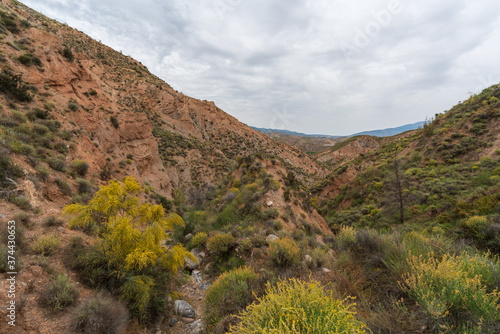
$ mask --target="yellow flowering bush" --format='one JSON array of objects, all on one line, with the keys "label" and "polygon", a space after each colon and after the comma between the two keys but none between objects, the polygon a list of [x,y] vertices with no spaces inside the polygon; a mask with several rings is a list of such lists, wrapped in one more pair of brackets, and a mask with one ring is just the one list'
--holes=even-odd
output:
[{"label": "yellow flowering bush", "polygon": [[189,241],[188,246],[190,249],[195,248],[204,248],[206,245],[208,237],[208,234],[204,232],[199,232]]},{"label": "yellow flowering bush", "polygon": [[223,234],[217,234],[209,238],[206,244],[208,249],[216,256],[222,256],[228,253],[230,249],[234,244],[235,240],[231,233],[227,233]]},{"label": "yellow flowering bush", "polygon": [[276,240],[271,242],[267,250],[268,255],[271,259],[274,265],[281,267],[288,267],[298,265],[300,262],[300,250],[298,246],[294,240],[286,237],[285,238]]},{"label": "yellow flowering bush", "polygon": [[294,279],[279,281],[276,286],[267,285],[267,294],[257,300],[258,302],[251,305],[240,315],[241,323],[230,329],[230,333],[247,334],[257,334],[266,333],[287,334],[340,333],[366,333],[366,325],[356,319],[355,304],[349,303],[349,299],[341,300],[332,298],[329,294],[325,292],[318,282],[313,281],[309,283]]},{"label": "yellow flowering bush", "polygon": [[427,259],[421,256],[410,256],[407,260],[411,271],[405,275],[403,282],[400,282],[401,287],[408,292],[431,317],[437,320],[447,317],[450,313],[459,314],[467,314],[479,321],[493,321],[500,320],[500,293],[495,289],[491,290],[496,284],[500,270],[500,265],[496,259],[492,259],[489,255],[471,255],[464,253],[460,255],[444,255],[441,260],[431,256]]}]

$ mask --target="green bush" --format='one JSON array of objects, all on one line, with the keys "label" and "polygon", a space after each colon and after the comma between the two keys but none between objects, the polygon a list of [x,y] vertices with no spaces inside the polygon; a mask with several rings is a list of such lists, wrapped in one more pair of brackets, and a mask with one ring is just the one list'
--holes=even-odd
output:
[{"label": "green bush", "polygon": [[117,129],[119,128],[119,124],[118,119],[114,116],[110,116],[110,121],[114,128]]},{"label": "green bush", "polygon": [[227,233],[223,234],[217,234],[211,237],[207,241],[207,246],[208,250],[214,254],[215,256],[220,257],[228,254],[229,250],[234,246],[235,240],[231,233]]},{"label": "green bush", "polygon": [[66,46],[62,51],[62,55],[70,62],[72,62],[74,60],[74,56],[70,48]]},{"label": "green bush", "polygon": [[334,299],[316,282],[307,283],[295,279],[279,281],[275,287],[267,286],[268,292],[264,297],[258,298],[258,302],[249,306],[240,316],[241,323],[231,328],[230,333],[246,334],[255,333],[275,333],[284,334],[307,333],[366,333],[366,325],[356,319],[354,305],[348,303],[348,299],[344,300]]},{"label": "green bush", "polygon": [[1,149],[0,152],[0,186],[2,186],[7,183],[6,177],[7,178],[14,178],[21,177],[23,174],[23,170],[16,165],[12,163],[8,154],[8,151]]},{"label": "green bush", "polygon": [[82,160],[76,159],[78,160],[73,160],[70,165],[70,168],[72,172],[79,176],[84,177],[87,173],[89,168],[89,164],[83,160]]},{"label": "green bush", "polygon": [[77,111],[79,109],[79,105],[74,101],[69,101],[68,104],[68,108],[72,111]]},{"label": "green bush", "polygon": [[73,321],[73,327],[78,331],[87,334],[101,333],[102,334],[119,334],[127,324],[128,320],[128,311],[123,305],[112,298],[99,293],[98,295],[88,299],[75,311]]},{"label": "green bush", "polygon": [[48,159],[47,158],[47,162],[51,168],[57,171],[64,172],[67,170],[65,162],[61,159],[53,157]]},{"label": "green bush", "polygon": [[207,233],[203,232],[199,232],[189,241],[188,246],[189,249],[198,248],[204,248],[207,242],[208,237]]},{"label": "green bush", "polygon": [[29,199],[23,195],[17,195],[19,196],[14,195],[10,195],[7,200],[20,208],[24,210],[30,210],[32,207]]},{"label": "green bush", "polygon": [[0,92],[4,93],[13,98],[21,102],[27,102],[31,101],[33,97],[28,91],[28,86],[23,82],[22,82],[20,77],[12,74],[4,70],[0,74]]},{"label": "green bush", "polygon": [[63,221],[53,216],[49,216],[45,221],[46,225],[51,227],[54,226],[61,226],[63,225]]},{"label": "green bush", "polygon": [[294,240],[286,237],[285,238],[276,240],[271,242],[267,250],[267,253],[274,265],[281,267],[290,267],[299,265],[301,259],[300,250],[298,246]]},{"label": "green bush", "polygon": [[28,66],[34,65],[37,66],[42,66],[42,64],[41,60],[31,53],[27,52],[26,53],[22,55],[17,58],[23,65]]},{"label": "green bush", "polygon": [[222,318],[230,314],[234,314],[241,311],[253,301],[252,293],[251,291],[254,283],[257,281],[258,275],[253,269],[246,267],[242,267],[225,273],[219,276],[207,292],[205,303],[205,322],[209,330],[213,329]]},{"label": "green bush", "polygon": [[52,234],[48,235],[43,235],[38,238],[34,243],[32,248],[35,253],[43,255],[51,255],[56,251],[60,244],[60,240],[56,235]]},{"label": "green bush", "polygon": [[74,284],[71,283],[71,279],[67,276],[63,274],[59,274],[53,281],[49,283],[41,294],[39,300],[42,305],[48,307],[52,308],[54,310],[60,310],[70,305],[78,299],[79,293]]}]

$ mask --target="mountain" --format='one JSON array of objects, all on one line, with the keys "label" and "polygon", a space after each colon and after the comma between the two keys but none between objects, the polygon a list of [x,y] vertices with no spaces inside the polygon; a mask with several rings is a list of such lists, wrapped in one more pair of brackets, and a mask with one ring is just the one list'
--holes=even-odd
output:
[{"label": "mountain", "polygon": [[260,128],[252,127],[253,129],[267,134],[271,137],[285,144],[296,147],[307,153],[315,153],[327,150],[336,145],[349,138],[361,136],[388,137],[397,135],[404,132],[414,130],[424,126],[425,122],[417,122],[417,123],[405,125],[400,127],[369,131],[362,132],[347,136],[320,135],[318,134],[305,134],[287,130]]},{"label": "mountain", "polygon": [[423,127],[425,123],[425,121],[421,121],[423,122],[412,123],[414,124],[409,124],[393,128],[390,128],[378,130],[366,131],[358,133],[353,134],[352,136],[363,135],[375,136],[380,137],[385,137],[392,136],[408,131],[417,129]]},{"label": "mountain", "polygon": [[307,134],[281,129],[260,128],[256,127],[251,127],[254,129],[261,132],[268,134],[280,134],[293,136],[310,137],[331,138],[339,138],[343,136],[340,136],[327,135],[313,134]]}]

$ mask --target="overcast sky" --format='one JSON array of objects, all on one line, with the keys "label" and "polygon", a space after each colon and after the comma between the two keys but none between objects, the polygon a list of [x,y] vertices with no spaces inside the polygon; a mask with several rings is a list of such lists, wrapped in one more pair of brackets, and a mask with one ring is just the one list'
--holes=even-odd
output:
[{"label": "overcast sky", "polygon": [[455,0],[214,0],[20,0],[25,4],[46,15],[84,32],[95,39],[140,61],[174,88],[192,97],[214,101],[219,107],[248,125],[334,135],[346,135],[361,131],[393,127],[425,120],[467,98],[469,92],[477,93],[488,86],[500,82],[500,0],[467,1]]}]

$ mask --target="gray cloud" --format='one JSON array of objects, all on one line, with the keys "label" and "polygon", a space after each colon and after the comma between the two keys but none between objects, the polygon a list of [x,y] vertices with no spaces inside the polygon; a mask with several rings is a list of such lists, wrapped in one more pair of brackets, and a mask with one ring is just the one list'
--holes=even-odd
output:
[{"label": "gray cloud", "polygon": [[213,100],[223,109],[247,124],[263,127],[280,127],[308,133],[347,134],[372,129],[392,127],[422,120],[446,109],[467,97],[467,92],[479,90],[500,81],[500,67],[496,65],[500,47],[500,3],[495,0],[475,1],[387,0],[365,0],[354,2],[333,0],[215,0],[211,1],[95,0],[24,0],[26,4],[47,15],[85,32],[94,38],[137,59],[176,89],[196,98]]}]

